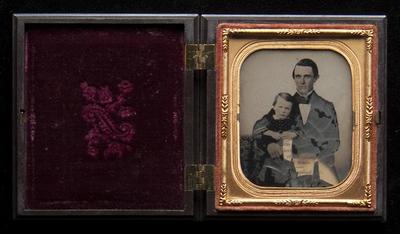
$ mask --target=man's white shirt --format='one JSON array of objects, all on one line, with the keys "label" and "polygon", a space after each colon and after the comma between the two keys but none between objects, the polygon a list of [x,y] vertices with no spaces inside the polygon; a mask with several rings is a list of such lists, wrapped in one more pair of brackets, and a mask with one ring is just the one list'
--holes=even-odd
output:
[{"label": "man's white shirt", "polygon": [[[305,125],[307,121],[309,113],[310,113],[311,105],[312,104],[299,104],[299,108],[303,123],[303,125]],[[304,96],[299,94],[299,93],[297,94],[307,99],[311,94],[312,94],[313,90],[308,93],[308,94]]]}]

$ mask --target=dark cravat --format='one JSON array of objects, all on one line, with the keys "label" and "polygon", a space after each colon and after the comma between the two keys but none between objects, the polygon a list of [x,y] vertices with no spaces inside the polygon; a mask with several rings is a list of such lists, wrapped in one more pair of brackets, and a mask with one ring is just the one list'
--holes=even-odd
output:
[{"label": "dark cravat", "polygon": [[296,101],[300,104],[309,104],[309,103],[310,99],[309,101],[311,95],[307,96],[309,97],[304,97],[297,94],[295,95]]}]

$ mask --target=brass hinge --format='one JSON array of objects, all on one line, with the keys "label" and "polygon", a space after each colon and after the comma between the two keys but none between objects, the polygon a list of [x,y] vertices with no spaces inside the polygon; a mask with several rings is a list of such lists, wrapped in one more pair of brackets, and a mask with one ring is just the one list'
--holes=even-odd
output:
[{"label": "brass hinge", "polygon": [[186,67],[188,71],[193,70],[213,70],[214,68],[215,45],[213,44],[187,44],[186,47]]},{"label": "brass hinge", "polygon": [[186,179],[186,183],[185,190],[189,191],[200,190],[213,190],[213,183],[214,165],[208,164],[192,164],[186,166],[185,171]]}]

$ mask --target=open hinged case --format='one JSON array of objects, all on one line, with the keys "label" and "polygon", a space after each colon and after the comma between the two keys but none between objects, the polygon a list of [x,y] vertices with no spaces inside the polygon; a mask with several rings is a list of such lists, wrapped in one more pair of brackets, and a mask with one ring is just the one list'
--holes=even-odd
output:
[{"label": "open hinged case", "polygon": [[289,217],[385,219],[385,146],[386,142],[385,81],[386,24],[384,16],[259,16],[215,15],[45,14],[15,14],[14,19],[14,69],[15,215],[131,215],[135,217],[183,217],[200,219],[215,218],[285,218]]}]

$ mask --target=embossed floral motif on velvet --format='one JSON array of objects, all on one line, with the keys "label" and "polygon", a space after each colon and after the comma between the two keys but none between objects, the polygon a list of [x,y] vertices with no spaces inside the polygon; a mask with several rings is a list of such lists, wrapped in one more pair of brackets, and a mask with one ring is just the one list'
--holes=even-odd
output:
[{"label": "embossed floral motif on velvet", "polygon": [[87,153],[90,157],[97,158],[121,158],[133,150],[135,131],[133,122],[136,112],[132,107],[127,105],[127,100],[135,87],[129,81],[123,80],[118,84],[119,93],[114,96],[108,86],[98,87],[89,86],[87,82],[82,82],[80,86],[82,94],[87,103],[82,108],[82,118],[90,125],[90,129],[84,138],[87,142]]}]

